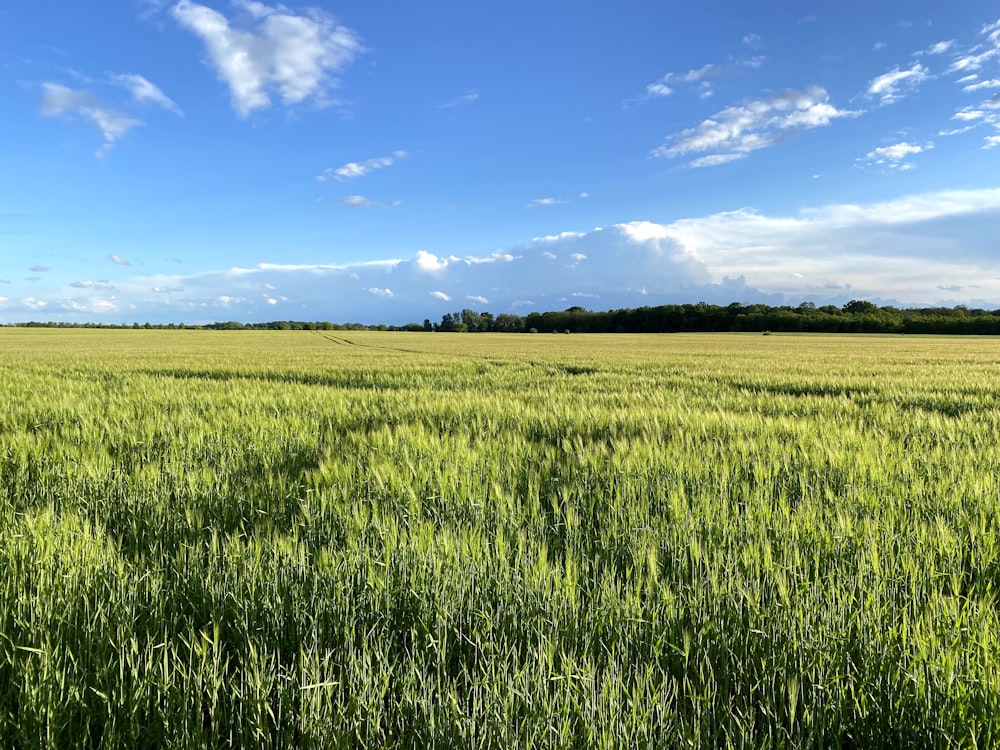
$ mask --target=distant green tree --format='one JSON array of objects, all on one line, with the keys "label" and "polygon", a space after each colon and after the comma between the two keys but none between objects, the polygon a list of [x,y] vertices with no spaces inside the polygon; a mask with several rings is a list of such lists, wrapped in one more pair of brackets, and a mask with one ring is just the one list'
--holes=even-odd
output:
[{"label": "distant green tree", "polygon": [[849,314],[856,315],[870,314],[875,312],[879,309],[874,303],[862,300],[852,300],[843,306],[843,311]]}]

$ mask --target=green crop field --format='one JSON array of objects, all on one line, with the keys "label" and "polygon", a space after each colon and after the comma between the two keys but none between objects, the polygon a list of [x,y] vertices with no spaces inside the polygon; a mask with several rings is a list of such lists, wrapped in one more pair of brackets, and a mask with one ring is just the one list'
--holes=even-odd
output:
[{"label": "green crop field", "polygon": [[0,329],[0,746],[13,748],[302,747],[494,748],[539,747],[994,747],[1000,742],[1000,340],[979,338],[698,335],[606,336]]}]

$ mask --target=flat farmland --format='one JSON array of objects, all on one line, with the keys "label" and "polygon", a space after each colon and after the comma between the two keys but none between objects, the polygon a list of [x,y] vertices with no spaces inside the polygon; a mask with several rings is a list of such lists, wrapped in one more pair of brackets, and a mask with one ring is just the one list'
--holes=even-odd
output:
[{"label": "flat farmland", "polygon": [[0,328],[0,747],[452,747],[988,747],[1000,744],[1000,340],[985,338],[715,335],[531,335],[291,331],[115,331]]}]

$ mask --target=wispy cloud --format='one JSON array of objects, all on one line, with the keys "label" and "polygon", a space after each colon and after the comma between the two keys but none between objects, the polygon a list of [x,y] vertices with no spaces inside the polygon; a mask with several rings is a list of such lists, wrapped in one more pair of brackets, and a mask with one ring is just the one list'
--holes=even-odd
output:
[{"label": "wispy cloud", "polygon": [[952,49],[955,44],[955,40],[950,40],[946,41],[941,41],[916,54],[921,55],[938,55],[943,54],[949,50]]},{"label": "wispy cloud", "polygon": [[386,203],[382,202],[374,201],[362,195],[350,195],[341,199],[342,205],[354,208],[390,208],[402,205],[399,200]]},{"label": "wispy cloud", "polygon": [[44,82],[42,86],[43,95],[40,114],[47,117],[56,117],[75,114],[88,120],[99,129],[104,139],[104,144],[94,153],[100,157],[105,156],[124,135],[134,127],[143,124],[140,120],[128,117],[109,108],[83,90],[76,90],[54,82]]},{"label": "wispy cloud", "polygon": [[925,152],[933,148],[933,143],[929,142],[923,145],[904,142],[877,148],[867,153],[859,162],[865,165],[872,166],[877,165],[886,167],[893,170],[906,171],[914,168],[913,162],[907,161],[909,157]]},{"label": "wispy cloud", "polygon": [[977,82],[978,83],[971,83],[963,87],[964,91],[969,93],[981,90],[987,89],[1000,88],[1000,79],[990,79]]},{"label": "wispy cloud", "polygon": [[742,158],[754,151],[769,147],[798,132],[828,125],[835,119],[852,116],[858,112],[838,109],[830,103],[826,90],[818,86],[812,86],[804,91],[786,90],[765,98],[748,100],[740,105],[726,108],[694,127],[670,136],[663,145],[653,150],[653,156],[673,158],[705,153],[688,164],[689,168],[715,166]]},{"label": "wispy cloud", "polygon": [[113,253],[109,256],[112,262],[120,266],[132,266],[131,262],[117,254]]},{"label": "wispy cloud", "polygon": [[996,22],[984,25],[980,30],[980,36],[985,39],[985,43],[977,45],[954,58],[947,72],[967,74],[959,83],[969,79],[970,75],[980,70],[990,61],[1000,56],[1000,18]]},{"label": "wispy cloud", "polygon": [[430,296],[442,301],[448,302],[452,300],[452,297],[445,293],[438,290],[436,290],[429,293]]},{"label": "wispy cloud", "polygon": [[364,48],[355,33],[323,10],[311,9],[298,14],[282,5],[273,7],[250,0],[237,0],[236,4],[248,17],[245,23],[238,25],[216,10],[189,0],[181,0],[171,8],[171,15],[183,27],[197,35],[206,46],[209,63],[219,77],[229,88],[233,107],[240,117],[248,117],[252,111],[270,107],[275,94],[285,106],[295,105],[310,99],[320,106],[329,105],[329,92],[339,84],[337,77]]},{"label": "wispy cloud", "polygon": [[699,83],[708,85],[705,79],[721,75],[724,67],[714,64],[707,64],[699,68],[682,73],[669,73],[646,86],[644,95],[637,100],[628,100],[626,104],[647,99],[663,97],[671,95],[677,85],[682,84]]},{"label": "wispy cloud", "polygon": [[452,109],[475,102],[481,97],[477,90],[473,89],[468,91],[464,94],[458,97],[438,106],[439,109]]},{"label": "wispy cloud", "polygon": [[406,157],[407,153],[402,150],[398,150],[389,156],[379,157],[357,162],[350,162],[338,168],[328,168],[315,178],[318,182],[326,182],[333,178],[342,182],[347,180],[354,179],[364,176],[376,170],[390,166],[397,161]]},{"label": "wispy cloud", "polygon": [[882,105],[890,104],[900,99],[917,88],[922,83],[930,77],[930,71],[923,65],[916,63],[911,68],[902,70],[897,67],[892,70],[873,79],[869,82],[867,93],[869,97],[877,97]]},{"label": "wispy cloud", "polygon": [[543,207],[566,204],[569,200],[549,197],[530,200],[526,205],[528,207]]},{"label": "wispy cloud", "polygon": [[76,289],[92,290],[97,291],[117,291],[115,286],[107,283],[85,280],[81,281],[75,281],[70,283],[69,286]]},{"label": "wispy cloud", "polygon": [[50,271],[50,267],[43,265],[34,265],[27,269],[34,273],[44,273]]},{"label": "wispy cloud", "polygon": [[141,75],[131,73],[129,74],[118,74],[112,75],[112,80],[128,89],[135,101],[140,103],[149,102],[183,117],[183,113],[176,103],[168,97],[155,85]]}]

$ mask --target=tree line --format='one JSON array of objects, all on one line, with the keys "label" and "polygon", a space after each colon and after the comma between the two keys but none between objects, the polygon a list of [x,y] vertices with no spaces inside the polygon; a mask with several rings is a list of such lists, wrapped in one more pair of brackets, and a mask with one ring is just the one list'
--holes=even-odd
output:
[{"label": "tree line", "polygon": [[869,301],[853,300],[840,307],[804,302],[797,306],[746,305],[736,302],[723,306],[703,302],[596,311],[574,306],[562,311],[532,312],[524,316],[510,313],[495,314],[468,309],[444,314],[438,323],[429,319],[400,326],[380,324],[336,323],[325,321],[273,321],[262,323],[220,322],[202,325],[134,323],[130,324],[35,322],[13,324],[22,327],[170,329],[257,330],[372,330],[481,333],[490,332],[523,333],[663,333],[690,332],[782,332],[956,334],[1000,335],[1000,310],[971,309],[963,305],[952,307],[901,308],[877,305]]},{"label": "tree line", "polygon": [[725,306],[704,303],[651,306],[603,311],[593,311],[577,306],[561,311],[533,312],[525,316],[506,314],[497,315],[466,309],[458,313],[445,314],[440,322],[431,326],[429,321],[402,327],[407,330],[483,332],[660,333],[693,332],[786,332],[956,334],[1000,335],[1000,310],[971,309],[962,305],[954,307],[902,308],[883,306],[864,300],[852,300],[841,307],[804,302],[796,307],[735,303]]}]

